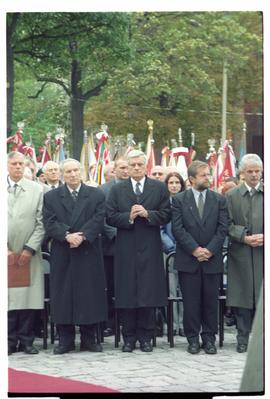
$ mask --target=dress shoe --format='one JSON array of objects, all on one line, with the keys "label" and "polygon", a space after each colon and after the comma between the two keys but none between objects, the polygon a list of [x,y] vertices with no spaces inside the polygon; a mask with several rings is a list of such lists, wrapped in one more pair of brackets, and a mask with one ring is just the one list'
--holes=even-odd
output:
[{"label": "dress shoe", "polygon": [[55,355],[59,355],[67,353],[73,350],[75,350],[75,344],[65,345],[61,345],[61,344],[57,346],[56,346],[53,351],[53,352]]},{"label": "dress shoe", "polygon": [[215,344],[209,341],[207,342],[206,343],[202,345],[202,347],[204,350],[206,354],[216,354],[217,352],[217,350]]},{"label": "dress shoe", "polygon": [[23,346],[23,350],[25,354],[33,355],[34,354],[38,354],[39,352],[37,348],[36,348],[32,345],[33,346],[29,345],[31,346]]},{"label": "dress shoe", "polygon": [[149,342],[145,341],[145,342],[140,343],[140,347],[141,351],[146,352],[152,352],[153,350],[152,344]]},{"label": "dress shoe", "polygon": [[106,328],[103,332],[103,336],[106,337],[108,337],[114,335],[114,331],[110,328]]},{"label": "dress shoe", "polygon": [[125,342],[122,348],[122,352],[132,352],[135,348],[134,344],[132,344],[128,342],[126,344]]},{"label": "dress shoe", "polygon": [[245,344],[237,344],[237,345],[236,349],[238,353],[243,353],[247,351],[247,345]]},{"label": "dress shoe", "polygon": [[102,352],[103,350],[101,344],[93,343],[86,343],[82,342],[80,345],[80,351],[84,351],[97,352]]},{"label": "dress shoe", "polygon": [[192,354],[196,354],[200,352],[200,346],[199,342],[193,342],[189,344],[188,347],[187,351]]},{"label": "dress shoe", "polygon": [[179,328],[179,336],[184,337],[185,337],[185,334],[183,328]]}]

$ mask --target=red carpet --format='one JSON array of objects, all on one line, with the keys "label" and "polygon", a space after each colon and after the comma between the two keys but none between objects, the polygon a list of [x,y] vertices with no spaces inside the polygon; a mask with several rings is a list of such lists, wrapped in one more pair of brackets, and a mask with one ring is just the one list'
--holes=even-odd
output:
[{"label": "red carpet", "polygon": [[101,386],[83,382],[68,379],[59,377],[54,377],[45,375],[22,371],[17,370],[9,368],[9,392],[12,393],[16,392],[25,393],[75,393],[89,392],[102,393],[117,392],[117,391]]}]

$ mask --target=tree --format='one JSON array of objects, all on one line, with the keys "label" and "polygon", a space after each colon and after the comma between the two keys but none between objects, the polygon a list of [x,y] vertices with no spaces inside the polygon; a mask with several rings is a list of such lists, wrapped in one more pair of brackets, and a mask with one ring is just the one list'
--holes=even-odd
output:
[{"label": "tree", "polygon": [[[26,13],[20,15],[20,20],[12,37],[9,45],[12,49],[17,62],[27,65],[38,81],[42,83],[39,95],[48,82],[60,85],[70,99],[71,115],[72,144],[73,156],[78,158],[81,150],[83,138],[83,123],[84,105],[90,98],[98,95],[107,82],[108,75],[115,66],[121,63],[128,57],[127,34],[128,20],[126,14],[116,13]],[[8,20],[12,19],[13,15],[8,15]]]}]

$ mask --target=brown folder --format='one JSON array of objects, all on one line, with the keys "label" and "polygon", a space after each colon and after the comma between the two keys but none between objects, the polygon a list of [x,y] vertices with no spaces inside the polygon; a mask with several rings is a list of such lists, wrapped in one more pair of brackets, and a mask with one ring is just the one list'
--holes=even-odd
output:
[{"label": "brown folder", "polygon": [[8,256],[8,288],[19,287],[25,287],[30,286],[30,262],[27,263],[19,266],[18,262],[20,255],[21,254],[11,253]]}]

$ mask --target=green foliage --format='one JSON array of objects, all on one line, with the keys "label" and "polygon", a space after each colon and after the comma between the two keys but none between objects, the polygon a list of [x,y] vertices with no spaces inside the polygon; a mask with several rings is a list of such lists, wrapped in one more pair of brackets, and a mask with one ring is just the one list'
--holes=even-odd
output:
[{"label": "green foliage", "polygon": [[[258,12],[134,12],[128,13],[21,13],[12,44],[16,62],[16,75],[14,115],[14,123],[25,118],[29,130],[33,127],[33,135],[41,135],[61,124],[70,132],[70,97],[72,90],[81,98],[103,81],[107,83],[97,96],[85,97],[84,120],[85,128],[95,129],[104,120],[109,126],[109,133],[113,135],[134,133],[136,142],[146,141],[148,119],[154,119],[154,135],[157,147],[161,148],[176,137],[179,126],[183,131],[184,145],[190,145],[190,132],[196,132],[196,146],[200,155],[207,151],[207,139],[213,137],[219,140],[221,132],[222,73],[224,62],[228,64],[228,106],[227,127],[235,133],[242,131],[244,104],[251,103],[254,110],[262,110],[262,16]],[[27,95],[34,95],[40,88],[42,83],[35,82],[35,78],[53,78],[57,84],[48,84],[37,99],[28,99]],[[76,88],[72,87],[71,66],[75,61],[80,73]]]}]

